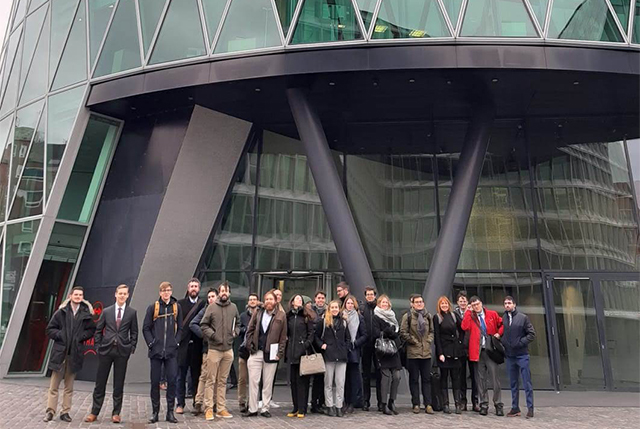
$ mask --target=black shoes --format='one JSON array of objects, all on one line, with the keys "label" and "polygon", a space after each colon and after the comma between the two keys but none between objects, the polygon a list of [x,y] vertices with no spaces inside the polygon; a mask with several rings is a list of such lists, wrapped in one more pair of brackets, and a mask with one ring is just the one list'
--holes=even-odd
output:
[{"label": "black shoes", "polygon": [[370,402],[366,401],[365,401],[362,409],[364,410],[362,411],[369,411],[370,407]]},{"label": "black shoes", "polygon": [[166,421],[172,423],[178,423],[178,421],[174,414],[174,412],[170,410],[171,411],[167,411],[166,417]]},{"label": "black shoes", "polygon": [[451,414],[451,411],[448,404],[447,404],[443,406],[443,413],[446,414]]},{"label": "black shoes", "polygon": [[44,422],[48,422],[54,419],[54,413],[50,412],[52,411],[47,411],[44,418],[43,419]]},{"label": "black shoes", "polygon": [[529,418],[533,418],[534,416],[534,412],[533,408],[529,408],[531,409],[528,409],[526,416],[527,420]]},{"label": "black shoes", "polygon": [[378,412],[384,412],[384,408],[385,408],[383,404],[379,403],[378,404],[377,409],[378,407]]},{"label": "black shoes", "polygon": [[65,414],[61,414],[59,418],[60,418],[60,420],[68,423],[72,421],[72,420],[68,413],[63,413]]},{"label": "black shoes", "polygon": [[467,402],[466,400],[462,400],[460,403],[461,410],[463,411],[467,411]]},{"label": "black shoes", "polygon": [[195,416],[200,416],[198,415],[202,414],[202,404],[196,403],[193,408],[192,414]]},{"label": "black shoes", "polygon": [[151,418],[148,421],[148,423],[152,424],[158,422],[159,420],[159,415],[158,417],[159,412],[158,411],[154,411],[152,414]]},{"label": "black shoes", "polygon": [[270,418],[272,417],[269,411],[265,411],[260,413],[261,416],[266,418]]},{"label": "black shoes", "polygon": [[393,413],[389,408],[388,406],[384,405],[383,408],[383,414],[388,415],[393,415]]},{"label": "black shoes", "polygon": [[389,400],[388,407],[391,412],[395,415],[398,415],[399,413],[395,404],[395,401],[391,400]]},{"label": "black shoes", "polygon": [[488,414],[488,408],[486,407],[481,407],[479,413],[483,416],[487,416]]},{"label": "black shoes", "polygon": [[323,413],[322,410],[320,410],[322,409],[315,405],[311,407],[310,412],[313,414],[321,414]]},{"label": "black shoes", "polygon": [[249,412],[248,410],[240,415],[242,415],[242,417],[255,417],[259,414],[256,412]]},{"label": "black shoes", "polygon": [[336,408],[336,417],[343,417],[344,415],[342,408]]},{"label": "black shoes", "polygon": [[496,408],[496,416],[504,416],[503,405],[501,404],[497,404],[495,408]]},{"label": "black shoes", "polygon": [[348,405],[346,409],[345,410],[345,414],[350,414],[354,413],[355,410],[353,405]]},{"label": "black shoes", "polygon": [[243,414],[248,412],[248,406],[246,405],[241,405],[240,408],[240,413]]},{"label": "black shoes", "polygon": [[460,404],[456,404],[455,407],[455,414],[461,414],[463,410],[462,405]]},{"label": "black shoes", "polygon": [[327,407],[326,415],[330,417],[335,417],[337,416],[337,412],[336,407]]},{"label": "black shoes", "polygon": [[473,404],[472,409],[475,412],[480,412],[481,410],[478,404]]}]

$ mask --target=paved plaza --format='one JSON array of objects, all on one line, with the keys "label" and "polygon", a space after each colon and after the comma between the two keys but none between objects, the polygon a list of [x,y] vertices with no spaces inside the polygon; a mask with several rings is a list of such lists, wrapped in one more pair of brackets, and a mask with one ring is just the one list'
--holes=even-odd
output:
[{"label": "paved plaza", "polygon": [[[189,413],[179,416],[179,424],[173,425],[162,421],[154,425],[145,424],[151,409],[146,385],[131,386],[127,385],[124,401],[121,427],[129,429],[144,428],[218,428],[222,429],[241,428],[289,429],[300,428],[334,429],[339,426],[353,428],[390,428],[429,427],[467,429],[482,427],[518,429],[539,428],[627,428],[636,427],[640,418],[640,394],[609,392],[563,392],[559,393],[544,391],[536,392],[536,415],[534,419],[497,417],[491,413],[487,418],[472,412],[466,412],[461,415],[437,413],[433,416],[422,413],[416,415],[411,412],[407,397],[401,397],[400,416],[386,416],[374,411],[366,412],[358,411],[341,419],[309,414],[305,419],[287,418],[286,414],[290,406],[288,402],[288,387],[278,386],[275,398],[280,407],[272,410],[273,418],[242,418],[238,412],[234,389],[229,392],[229,405],[234,418],[207,422],[201,417],[194,417]],[[16,428],[23,429],[40,428],[55,429],[72,427],[98,429],[119,427],[110,422],[111,400],[109,392],[99,421],[91,424],[84,423],[82,419],[90,412],[92,383],[77,382],[71,414],[73,423],[60,422],[57,415],[53,422],[42,423],[44,412],[48,379],[12,379],[0,381],[0,428]],[[510,399],[509,392],[503,391],[504,400]],[[164,417],[164,404],[160,418]]]}]

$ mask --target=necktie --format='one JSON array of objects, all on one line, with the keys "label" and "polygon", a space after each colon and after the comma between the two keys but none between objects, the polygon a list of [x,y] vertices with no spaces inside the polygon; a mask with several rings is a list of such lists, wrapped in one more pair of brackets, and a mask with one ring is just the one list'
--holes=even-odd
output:
[{"label": "necktie", "polygon": [[116,322],[117,328],[119,329],[121,323],[122,315],[122,308],[120,307],[118,307],[118,312]]},{"label": "necktie", "polygon": [[483,317],[479,317],[481,325],[482,334],[486,336],[487,335],[487,331],[485,322]]}]

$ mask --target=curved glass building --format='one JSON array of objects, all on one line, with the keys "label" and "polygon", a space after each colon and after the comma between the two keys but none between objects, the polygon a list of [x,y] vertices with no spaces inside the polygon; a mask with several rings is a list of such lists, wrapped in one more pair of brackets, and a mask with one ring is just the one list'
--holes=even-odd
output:
[{"label": "curved glass building", "polygon": [[[391,296],[398,314],[407,309],[409,294],[423,293],[431,312],[438,297],[464,290],[499,311],[504,295],[512,295],[534,323],[538,336],[530,348],[534,386],[543,389],[640,390],[640,341],[627,333],[640,331],[640,109],[640,2],[633,0],[14,0],[0,59],[0,376],[44,375],[50,346],[43,329],[72,284],[81,285],[98,311],[112,303],[114,287],[124,282],[133,288],[131,305],[141,311],[156,298],[158,283],[169,280],[179,298],[189,277],[201,278],[204,291],[226,280],[232,285],[232,297],[241,307],[248,293],[280,288],[286,301],[294,292],[310,296],[320,289],[332,296],[336,282],[346,280],[359,298],[368,284]],[[147,363],[143,352],[132,357],[129,381],[145,381]],[[96,365],[92,341],[86,342],[87,362],[80,378],[93,379]]]}]

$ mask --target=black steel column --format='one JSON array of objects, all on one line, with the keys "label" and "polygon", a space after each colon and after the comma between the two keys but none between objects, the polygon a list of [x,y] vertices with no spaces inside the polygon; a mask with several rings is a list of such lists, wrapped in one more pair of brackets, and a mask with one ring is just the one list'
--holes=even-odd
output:
[{"label": "black steel column", "polygon": [[300,88],[287,89],[287,95],[291,110],[302,142],[306,152],[307,158],[329,226],[345,276],[351,287],[351,292],[360,297],[367,285],[373,286],[374,282],[370,267],[345,195],[344,189],[339,176],[320,120],[315,110],[309,102],[305,93]]},{"label": "black steel column", "polygon": [[459,161],[453,181],[451,193],[435,249],[434,257],[431,263],[429,273],[423,293],[428,310],[434,315],[438,298],[443,295],[450,295],[472,208],[474,199],[490,137],[490,133],[494,115],[494,105],[474,105],[474,114],[467,130]]}]

